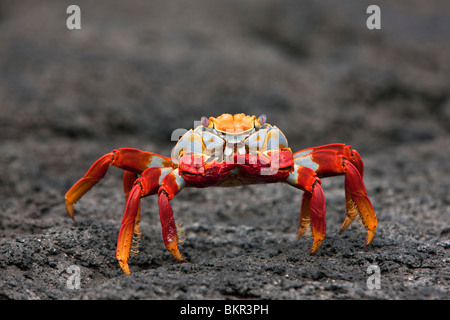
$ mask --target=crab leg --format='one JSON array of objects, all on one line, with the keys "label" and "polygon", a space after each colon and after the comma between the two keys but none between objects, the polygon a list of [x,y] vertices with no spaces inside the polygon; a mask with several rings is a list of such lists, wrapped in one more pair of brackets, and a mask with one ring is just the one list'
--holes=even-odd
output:
[{"label": "crab leg", "polygon": [[124,189],[128,196],[127,202],[119,233],[117,247],[116,256],[122,269],[126,274],[130,273],[127,261],[129,257],[132,242],[133,234],[140,232],[138,224],[140,212],[140,198],[151,195],[156,194],[165,176],[170,173],[173,169],[169,168],[152,167],[147,169],[143,172],[141,177],[135,180],[132,187],[130,187],[131,175],[124,176]]},{"label": "crab leg", "polygon": [[153,153],[141,151],[137,149],[125,148],[120,148],[106,154],[97,160],[90,168],[84,176],[76,183],[72,187],[65,195],[66,205],[68,213],[73,220],[74,216],[74,204],[88,191],[104,177],[110,165],[138,174],[142,173],[147,167],[172,167],[172,160]]},{"label": "crab leg", "polygon": [[[131,171],[125,170],[123,176],[123,188],[125,195],[125,203],[129,202],[128,201],[129,195],[134,184],[138,176],[137,174]],[[141,230],[139,225],[140,219],[140,207],[138,207],[135,224],[134,231],[134,235],[138,237],[138,239],[141,235]]]},{"label": "crab leg", "polygon": [[326,229],[325,212],[326,214],[325,198],[320,184],[320,180],[312,169],[298,165],[294,165],[294,169],[290,174],[286,181],[295,187],[305,191],[302,201],[302,206],[300,220],[300,227],[298,232],[298,236],[302,236],[308,226],[310,226],[313,238],[313,244],[310,251],[311,254],[315,254],[318,250],[326,234]]},{"label": "crab leg", "polygon": [[[302,162],[309,159],[319,165],[319,167],[316,171],[320,177],[332,176],[337,174],[334,169],[327,166],[326,160],[329,160],[329,157],[333,157],[337,155],[342,155],[355,166],[362,177],[363,175],[364,167],[363,162],[358,152],[350,146],[344,144],[336,143],[305,149],[294,153],[294,160],[302,161]],[[314,156],[314,161],[309,157]],[[326,153],[322,153],[323,150]]]},{"label": "crab leg", "polygon": [[369,245],[373,240],[378,222],[377,223],[377,218],[371,203],[367,195],[367,193],[361,177],[357,170],[350,162],[346,161],[344,165],[345,169],[345,184],[347,207],[347,216],[340,228],[340,232],[344,231],[353,220],[358,213],[363,223],[367,229],[367,237],[364,246]]},{"label": "crab leg", "polygon": [[363,162],[358,152],[350,147],[343,144],[332,144],[300,151],[294,154],[294,163],[299,165],[308,167],[315,171],[319,177],[324,177],[341,175],[345,175],[345,185],[346,207],[347,216],[340,228],[341,232],[347,228],[358,214],[367,229],[367,236],[365,246],[371,243],[375,234],[377,225],[377,218],[371,203],[369,199],[362,179],[363,171]]},{"label": "crab leg", "polygon": [[179,251],[178,246],[177,230],[170,201],[186,184],[184,180],[180,175],[177,168],[163,178],[162,185],[158,191],[159,197],[159,209],[162,228],[163,239],[166,247],[171,253],[176,260],[181,261],[184,260]]}]

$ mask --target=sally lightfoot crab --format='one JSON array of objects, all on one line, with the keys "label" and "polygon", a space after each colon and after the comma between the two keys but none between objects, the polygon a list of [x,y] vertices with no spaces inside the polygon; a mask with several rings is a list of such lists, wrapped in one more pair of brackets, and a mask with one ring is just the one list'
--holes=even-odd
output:
[{"label": "sally lightfoot crab", "polygon": [[341,175],[345,176],[346,217],[340,229],[345,230],[356,216],[360,217],[367,230],[365,246],[371,243],[374,237],[377,225],[377,219],[363,183],[363,162],[357,151],[345,144],[332,144],[306,149],[293,153],[289,147],[286,137],[278,128],[267,123],[265,114],[259,117],[242,114],[223,114],[218,117],[203,117],[199,126],[184,133],[175,146],[170,157],[164,157],[154,153],[128,148],[114,150],[98,159],[87,172],[67,193],[65,197],[67,209],[70,216],[74,217],[74,205],[84,194],[104,177],[110,165],[124,169],[123,185],[126,201],[126,206],[118,238],[116,256],[123,271],[129,275],[130,270],[127,262],[132,248],[133,236],[140,235],[140,198],[157,194],[163,239],[166,247],[179,262],[184,260],[178,248],[177,229],[170,202],[184,187],[223,187],[282,182],[304,191],[301,206],[299,223],[298,238],[309,229],[313,238],[313,242],[310,253],[315,255],[325,237],[326,230],[325,211],[325,200],[320,178]]}]

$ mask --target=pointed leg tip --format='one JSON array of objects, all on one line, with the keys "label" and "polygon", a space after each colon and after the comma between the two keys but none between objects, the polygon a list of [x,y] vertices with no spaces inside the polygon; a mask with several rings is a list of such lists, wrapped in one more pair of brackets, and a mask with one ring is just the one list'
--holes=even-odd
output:
[{"label": "pointed leg tip", "polygon": [[66,209],[69,216],[73,221],[75,220],[74,213],[75,213],[74,210],[74,204],[68,201],[66,201]]},{"label": "pointed leg tip", "polygon": [[128,275],[130,274],[130,271],[128,263],[123,261],[119,260],[119,264],[124,273]]},{"label": "pointed leg tip", "polygon": [[344,232],[349,226],[352,222],[354,220],[354,216],[352,215],[351,217],[347,216],[346,219],[345,219],[340,227],[339,232],[340,233]]},{"label": "pointed leg tip", "polygon": [[178,249],[174,249],[170,250],[170,251],[172,255],[177,261],[181,262],[185,262],[185,260],[182,256]]},{"label": "pointed leg tip", "polygon": [[185,261],[180,252],[178,248],[178,242],[179,241],[175,240],[174,241],[167,243],[166,247],[174,258],[178,261],[180,262],[184,262]]},{"label": "pointed leg tip", "polygon": [[365,248],[371,244],[374,238],[375,234],[375,230],[369,230],[371,229],[367,230],[367,237],[365,242],[363,246],[363,248]]},{"label": "pointed leg tip", "polygon": [[322,241],[323,240],[315,240],[311,248],[310,253],[311,256],[316,255],[321,245]]}]

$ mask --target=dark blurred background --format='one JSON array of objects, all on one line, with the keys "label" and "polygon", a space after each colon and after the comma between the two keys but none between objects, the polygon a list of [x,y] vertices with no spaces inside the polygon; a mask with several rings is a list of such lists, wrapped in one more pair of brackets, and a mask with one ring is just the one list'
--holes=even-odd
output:
[{"label": "dark blurred background", "polygon": [[448,1],[413,1],[377,2],[381,9],[381,30],[369,30],[366,26],[368,1],[339,1],[206,1],[74,1],[81,9],[81,30],[67,30],[66,25],[68,3],[57,1],[1,1],[0,31],[1,105],[0,122],[2,139],[52,138],[113,140],[119,137],[138,137],[153,143],[167,143],[173,128],[191,128],[202,115],[215,116],[224,112],[256,114],[267,113],[269,121],[278,125],[296,148],[333,141],[350,141],[369,153],[383,145],[403,144],[415,140],[425,140],[449,132],[448,97],[450,18]]}]

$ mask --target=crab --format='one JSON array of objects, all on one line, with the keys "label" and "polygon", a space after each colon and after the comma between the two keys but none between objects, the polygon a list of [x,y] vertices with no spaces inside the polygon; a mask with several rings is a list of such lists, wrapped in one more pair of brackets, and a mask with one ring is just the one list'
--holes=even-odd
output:
[{"label": "crab", "polygon": [[177,261],[186,261],[178,249],[177,227],[170,202],[183,188],[228,187],[254,184],[285,183],[303,191],[297,236],[301,237],[308,231],[312,236],[311,255],[317,253],[326,234],[325,199],[320,178],[341,175],[345,175],[346,217],[339,230],[344,231],[358,215],[367,231],[364,247],[371,243],[376,232],[377,218],[363,182],[363,162],[358,152],[349,145],[338,143],[309,148],[293,153],[289,147],[285,135],[274,125],[267,123],[265,114],[258,117],[242,114],[223,114],[217,117],[201,117],[201,125],[184,133],[173,148],[170,158],[158,154],[131,148],[122,148],[111,151],[98,159],[81,179],[72,186],[65,196],[66,205],[69,216],[74,220],[74,205],[83,195],[103,178],[111,165],[124,170],[123,179],[123,187],[126,201],[125,210],[118,237],[116,257],[124,273],[130,274],[128,260],[133,249],[133,240],[141,235],[140,222],[140,198],[157,194],[163,241],[168,250]]}]

